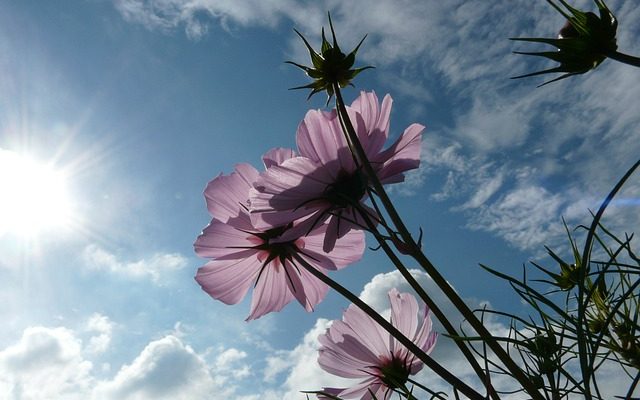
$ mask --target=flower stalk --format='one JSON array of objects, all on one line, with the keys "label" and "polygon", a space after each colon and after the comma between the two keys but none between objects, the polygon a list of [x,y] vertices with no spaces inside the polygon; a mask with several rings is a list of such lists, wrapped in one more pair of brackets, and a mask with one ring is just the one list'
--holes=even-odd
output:
[{"label": "flower stalk", "polygon": [[336,97],[336,109],[346,128],[344,134],[348,137],[348,141],[353,144],[353,149],[356,158],[361,165],[375,192],[407,247],[410,256],[416,260],[430,276],[456,308],[473,328],[486,342],[489,347],[501,361],[513,376],[522,386],[533,399],[538,400],[544,399],[529,379],[484,326],[423,253],[413,238],[387,194],[367,158],[364,150],[358,139],[346,109],[339,85],[335,82],[332,89]]},{"label": "flower stalk", "polygon": [[433,370],[434,372],[471,399],[481,400],[486,398],[476,391],[447,370],[427,354],[389,322],[358,297],[352,293],[347,289],[315,268],[303,258],[296,254],[292,256],[297,263],[314,276],[340,294],[364,312],[409,350],[413,354],[421,360],[427,366]]}]

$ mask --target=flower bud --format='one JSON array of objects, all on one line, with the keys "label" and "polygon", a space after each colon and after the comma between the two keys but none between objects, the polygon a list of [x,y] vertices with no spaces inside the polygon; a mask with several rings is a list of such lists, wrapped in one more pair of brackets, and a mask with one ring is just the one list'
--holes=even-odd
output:
[{"label": "flower bud", "polygon": [[352,69],[355,62],[356,53],[366,37],[366,35],[355,48],[347,56],[343,53],[338,45],[330,14],[329,19],[333,43],[327,42],[323,27],[322,32],[322,37],[321,52],[316,52],[305,38],[299,31],[294,30],[303,41],[309,52],[313,66],[305,66],[288,60],[287,63],[294,65],[304,70],[307,75],[313,79],[313,82],[307,85],[296,87],[291,89],[312,89],[308,98],[319,92],[326,91],[328,95],[327,105],[334,93],[334,85],[338,85],[341,89],[352,84],[351,81],[362,71],[374,67],[370,66]]},{"label": "flower bud", "polygon": [[597,67],[610,54],[616,51],[617,47],[616,41],[617,21],[615,17],[607,7],[603,0],[594,0],[599,10],[600,17],[592,12],[584,12],[572,7],[564,0],[557,0],[567,9],[565,10],[551,0],[547,1],[567,19],[565,26],[561,29],[557,38],[512,38],[512,40],[543,43],[557,47],[557,51],[535,52],[514,52],[518,54],[546,57],[561,64],[557,67],[514,77],[512,79],[534,76],[549,73],[564,72],[564,75],[544,83],[540,86],[571,76],[585,73]]}]

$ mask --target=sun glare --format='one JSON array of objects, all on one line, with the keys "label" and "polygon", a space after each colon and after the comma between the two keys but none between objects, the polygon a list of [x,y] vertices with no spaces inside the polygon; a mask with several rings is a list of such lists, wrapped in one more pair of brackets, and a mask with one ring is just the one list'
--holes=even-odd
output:
[{"label": "sun glare", "polygon": [[46,231],[59,231],[68,225],[72,216],[71,203],[67,193],[66,180],[63,173],[43,163],[37,162],[14,152],[0,149],[0,235],[8,233],[23,236],[31,237]]}]

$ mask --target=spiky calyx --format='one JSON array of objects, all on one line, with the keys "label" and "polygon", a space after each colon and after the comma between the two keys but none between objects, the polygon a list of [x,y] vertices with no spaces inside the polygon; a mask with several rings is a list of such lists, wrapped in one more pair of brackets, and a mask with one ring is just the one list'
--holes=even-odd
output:
[{"label": "spiky calyx", "polygon": [[327,41],[323,27],[322,32],[322,42],[320,52],[316,52],[305,38],[298,30],[293,29],[303,41],[309,52],[311,60],[313,66],[306,66],[290,61],[286,62],[301,68],[314,81],[309,84],[292,88],[293,90],[298,89],[311,89],[308,99],[318,92],[326,91],[328,95],[327,105],[334,94],[334,85],[338,85],[341,89],[351,84],[352,80],[362,71],[374,67],[370,66],[358,68],[352,68],[355,62],[356,54],[366,37],[366,35],[352,51],[346,55],[341,51],[337,41],[330,14],[329,15],[329,21],[332,37],[332,43]]},{"label": "spiky calyx", "polygon": [[[575,75],[583,74],[599,66],[609,54],[614,53],[617,49],[616,39],[617,21],[613,14],[602,0],[594,0],[599,11],[600,17],[592,12],[584,12],[571,6],[564,0],[558,0],[560,4],[556,4],[553,0],[546,0],[567,19],[567,23],[560,31],[558,38],[514,38],[510,40],[543,43],[557,47],[557,51],[539,52],[514,52],[518,54],[530,55],[544,57],[560,63],[557,67],[518,76],[511,78],[516,79],[550,73],[565,73],[559,77],[544,83],[540,86]],[[564,10],[560,5],[565,6]]]}]

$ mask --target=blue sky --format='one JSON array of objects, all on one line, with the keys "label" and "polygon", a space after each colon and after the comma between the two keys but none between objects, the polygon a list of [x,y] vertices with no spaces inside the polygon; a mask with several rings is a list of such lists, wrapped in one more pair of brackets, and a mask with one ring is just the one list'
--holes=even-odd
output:
[{"label": "blue sky", "polygon": [[[530,50],[532,46],[508,41],[508,37],[553,36],[565,22],[545,1],[347,1],[84,0],[47,2],[23,0],[0,3],[0,155],[21,154],[64,174],[73,218],[64,226],[49,226],[29,236],[4,227],[0,232],[0,389],[0,399],[301,399],[300,390],[313,390],[335,381],[315,367],[315,339],[347,304],[333,292],[310,315],[296,304],[250,323],[244,322],[250,304],[227,306],[208,297],[192,279],[202,261],[193,254],[192,243],[209,220],[202,193],[207,181],[245,161],[259,167],[260,156],[271,147],[295,147],[294,131],[308,109],[324,107],[322,95],[306,101],[306,92],[286,90],[307,83],[303,74],[283,61],[309,62],[292,28],[300,29],[315,46],[330,10],[343,49],[350,49],[367,33],[359,64],[377,67],[361,74],[345,95],[349,102],[363,89],[393,96],[392,131],[396,136],[413,121],[426,125],[421,167],[390,191],[414,232],[423,227],[425,252],[472,305],[487,302],[498,308],[520,310],[509,289],[480,271],[479,262],[516,274],[528,260],[544,260],[542,247],[567,248],[561,218],[571,226],[587,222],[589,214],[640,153],[637,131],[640,121],[638,69],[608,61],[592,73],[536,89],[543,79],[508,80],[512,76],[548,67],[544,62],[510,54],[515,50]],[[362,261],[336,274],[335,278],[373,304],[384,309],[385,289],[402,284],[382,255],[369,251]],[[618,43],[623,52],[640,54],[640,11],[634,1],[608,1],[620,21]],[[605,223],[621,232],[636,231],[640,221],[637,205],[612,205]],[[43,183],[34,180],[34,208],[53,200]],[[620,198],[638,198],[640,183],[631,181]],[[436,355],[453,366],[444,339]],[[591,9],[590,1],[574,1],[575,5]]]}]

